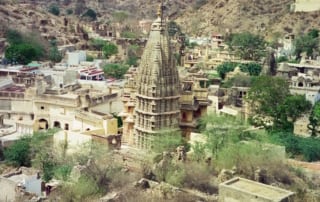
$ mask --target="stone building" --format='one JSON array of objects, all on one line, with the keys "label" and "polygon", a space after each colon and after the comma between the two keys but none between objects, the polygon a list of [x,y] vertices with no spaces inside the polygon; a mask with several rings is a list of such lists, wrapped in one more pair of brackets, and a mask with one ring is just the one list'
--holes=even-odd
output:
[{"label": "stone building", "polygon": [[159,11],[157,20],[152,23],[149,39],[141,59],[141,63],[138,69],[136,100],[135,111],[135,117],[134,134],[135,142],[139,147],[144,148],[150,147],[152,137],[164,129],[178,129],[179,125],[179,109],[180,85],[178,71],[175,65],[175,59],[171,51],[170,41],[166,29],[166,23],[163,18],[162,10]]},{"label": "stone building", "polygon": [[207,79],[205,74],[201,71],[195,72],[189,72],[184,75],[179,75],[175,62],[165,24],[162,15],[161,9],[157,20],[153,22],[151,27],[150,36],[141,59],[140,67],[136,68],[130,68],[125,76],[126,82],[123,93],[124,111],[118,115],[123,118],[123,142],[142,148],[149,148],[154,136],[165,130],[179,130],[179,126],[183,136],[188,138],[191,132],[196,131],[197,121],[201,116],[206,114],[207,107],[210,103],[208,99]]},{"label": "stone building", "polygon": [[245,201],[264,202],[289,202],[293,201],[293,197],[294,193],[280,188],[267,185],[257,182],[241,178],[234,178],[219,185],[219,202],[241,202]]}]

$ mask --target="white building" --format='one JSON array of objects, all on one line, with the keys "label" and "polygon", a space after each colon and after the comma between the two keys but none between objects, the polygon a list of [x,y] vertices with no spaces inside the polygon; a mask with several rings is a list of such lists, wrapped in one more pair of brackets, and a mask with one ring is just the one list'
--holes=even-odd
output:
[{"label": "white building", "polygon": [[70,66],[79,65],[80,63],[81,62],[86,61],[86,51],[78,51],[74,52],[67,52],[67,56],[68,60],[67,59],[68,66]]}]

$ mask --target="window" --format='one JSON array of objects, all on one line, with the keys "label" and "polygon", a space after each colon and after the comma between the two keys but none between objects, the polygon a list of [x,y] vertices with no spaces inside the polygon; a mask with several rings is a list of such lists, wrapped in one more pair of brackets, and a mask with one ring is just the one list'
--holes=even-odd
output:
[{"label": "window", "polygon": [[40,109],[43,110],[44,110],[44,106],[41,106]]}]

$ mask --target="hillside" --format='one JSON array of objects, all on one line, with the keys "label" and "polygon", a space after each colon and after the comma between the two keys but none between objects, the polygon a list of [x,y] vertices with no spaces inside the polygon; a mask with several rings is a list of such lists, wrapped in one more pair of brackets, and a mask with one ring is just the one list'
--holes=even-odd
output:
[{"label": "hillside", "polygon": [[213,32],[217,32],[224,33],[228,31],[237,32],[246,31],[255,32],[255,33],[259,32],[264,35],[271,37],[278,34],[293,33],[303,32],[311,28],[316,28],[320,26],[320,11],[308,12],[299,12],[295,13],[291,11],[291,6],[294,2],[294,0],[281,0],[277,1],[271,0],[208,0],[207,4],[196,10],[191,10],[178,17],[177,22],[184,28],[187,33],[200,36],[203,35],[207,35]]},{"label": "hillside", "polygon": [[[170,20],[175,20],[180,24],[184,31],[190,35],[203,36],[207,36],[214,32],[224,33],[229,32],[234,32],[249,31],[262,34],[270,38],[288,33],[298,33],[303,32],[311,28],[318,28],[320,25],[320,11],[308,12],[291,12],[291,6],[295,0],[280,0],[278,1],[270,0],[165,0],[166,14]],[[87,0],[69,0],[59,1],[51,0],[47,1],[43,0],[35,0],[31,1],[23,0],[13,2],[9,0],[0,0],[0,37],[3,29],[7,26],[12,26],[21,29],[30,29],[33,22],[40,19],[54,19],[59,27],[63,27],[63,19],[65,16],[72,22],[78,22],[80,14],[76,13],[79,8],[82,14],[86,9],[91,8],[97,12],[97,21],[107,23],[114,21],[113,14],[120,11],[126,13],[127,17],[124,23],[128,25],[136,24],[138,20],[155,18],[160,1],[144,0],[110,0],[106,1],[100,0],[91,1]],[[48,7],[54,3],[60,7],[60,16],[58,17],[48,13]],[[72,10],[72,14],[67,15],[68,10]],[[10,2],[1,6],[1,2]]]}]

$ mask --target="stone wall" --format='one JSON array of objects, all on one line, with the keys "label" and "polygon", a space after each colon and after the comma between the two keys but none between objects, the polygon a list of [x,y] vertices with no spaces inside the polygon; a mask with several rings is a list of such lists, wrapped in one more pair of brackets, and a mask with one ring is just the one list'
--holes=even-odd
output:
[{"label": "stone wall", "polygon": [[296,12],[308,12],[320,10],[320,1],[318,0],[296,0],[293,6],[293,10]]}]

